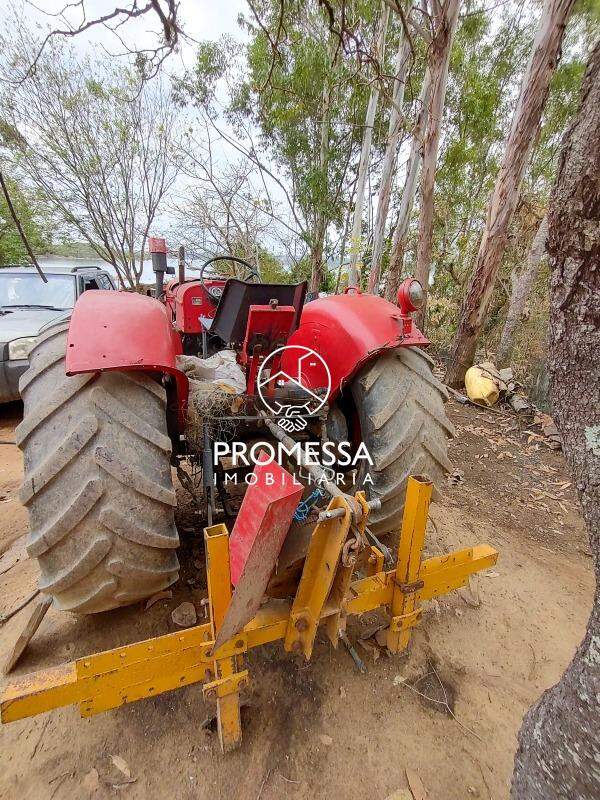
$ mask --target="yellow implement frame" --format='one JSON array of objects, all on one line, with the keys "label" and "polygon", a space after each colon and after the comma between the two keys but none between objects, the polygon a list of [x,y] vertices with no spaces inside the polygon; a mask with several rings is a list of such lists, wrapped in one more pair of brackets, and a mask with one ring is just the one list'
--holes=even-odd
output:
[{"label": "yellow implement frame", "polygon": [[[470,575],[495,564],[499,553],[489,545],[479,545],[421,561],[421,557],[432,487],[429,481],[409,478],[396,568],[385,572],[381,555],[374,547],[368,562],[368,577],[351,581],[347,570],[353,571],[341,554],[352,524],[352,509],[342,498],[333,498],[328,509],[337,515],[316,525],[295,600],[266,602],[240,633],[213,652],[214,642],[231,598],[229,570],[229,535],[224,524],[205,529],[206,563],[209,594],[210,622],[187,629],[82,658],[72,663],[26,675],[7,684],[0,701],[1,722],[6,723],[76,703],[84,717],[190,684],[204,682],[204,697],[216,700],[219,737],[224,753],[241,743],[239,692],[249,682],[248,670],[241,669],[244,652],[264,644],[282,639],[286,648],[310,657],[319,623],[325,623],[328,636],[335,643],[347,616],[386,607],[391,616],[387,642],[390,652],[399,652],[408,646],[411,630],[420,620],[422,602],[466,585]],[[358,528],[364,530],[368,507],[358,497],[363,516]]]}]

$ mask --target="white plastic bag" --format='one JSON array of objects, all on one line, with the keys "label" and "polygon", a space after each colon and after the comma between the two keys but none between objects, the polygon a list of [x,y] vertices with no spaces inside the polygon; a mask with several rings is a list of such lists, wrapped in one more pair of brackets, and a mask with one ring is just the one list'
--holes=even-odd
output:
[{"label": "white plastic bag", "polygon": [[189,379],[211,384],[229,393],[241,394],[246,391],[246,382],[244,372],[236,360],[236,353],[231,350],[221,350],[205,360],[194,356],[185,355],[177,356],[177,367],[186,374]]}]

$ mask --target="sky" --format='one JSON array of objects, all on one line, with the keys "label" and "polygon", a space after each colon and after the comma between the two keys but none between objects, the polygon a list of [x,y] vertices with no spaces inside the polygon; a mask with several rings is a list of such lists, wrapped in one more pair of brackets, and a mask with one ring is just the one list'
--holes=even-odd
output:
[{"label": "sky", "polygon": [[[231,34],[242,40],[243,36],[237,23],[238,14],[248,9],[245,0],[180,0],[179,18],[183,29],[191,39],[200,40],[214,39],[223,34]],[[69,2],[73,6],[73,0],[0,0],[0,9],[3,17],[10,11],[11,7],[22,8],[24,14],[37,24],[60,27],[59,20],[53,19],[50,15],[59,13]],[[149,12],[142,17],[128,21],[122,30],[124,40],[129,44],[147,44],[156,40],[155,34],[160,28],[155,14]],[[120,47],[112,34],[101,26],[97,26],[73,41],[77,48],[86,51],[92,50],[99,43],[116,52]],[[112,11],[117,4],[114,0],[84,0],[88,19],[98,18]],[[194,44],[184,42],[180,54],[174,57],[189,66],[193,57]],[[76,24],[82,19],[78,9],[70,9],[67,18],[72,24]],[[128,6],[128,2],[121,5]]]},{"label": "sky", "polygon": [[[193,66],[197,43],[206,40],[215,40],[226,34],[239,41],[242,47],[248,35],[238,25],[239,13],[249,13],[246,0],[180,0],[178,21],[185,34],[181,39],[177,52],[170,54],[161,67],[161,72],[167,75],[179,74]],[[64,20],[57,16],[69,5],[74,5],[78,0],[0,0],[0,17],[6,26],[14,13],[26,19],[29,28],[35,29],[40,41],[47,30],[67,27]],[[124,47],[115,35],[103,25],[98,25],[85,32],[69,38],[69,43],[81,57],[98,54],[103,50],[114,56],[122,55],[124,61],[130,61],[130,56],[124,53]],[[161,39],[161,27],[156,14],[149,12],[139,18],[128,20],[119,31],[124,43],[133,50],[156,46]],[[115,0],[84,0],[87,20],[96,19],[110,13],[118,5],[128,7],[131,1],[119,3]],[[163,235],[173,227],[174,219],[168,210],[163,210],[155,223],[153,235]],[[239,155],[227,150],[228,146],[215,143],[213,151],[215,162],[223,164],[232,158],[238,159]],[[67,9],[64,16],[72,27],[80,27],[82,19],[81,10],[76,7]],[[187,194],[185,182],[180,177],[171,198],[173,202]],[[278,188],[273,186],[272,191],[275,202],[280,201]],[[168,242],[175,248],[178,242]]]},{"label": "sky", "polygon": [[[179,74],[192,67],[198,42],[217,39],[224,34],[231,36],[243,46],[247,35],[237,24],[240,13],[248,15],[249,11],[246,0],[180,0],[178,20],[185,34],[176,53],[171,54],[160,69],[167,75]],[[84,2],[88,20],[100,17],[114,10],[118,0],[0,0],[0,8],[5,24],[12,8],[18,8],[32,26],[38,26],[40,39],[46,27],[63,27],[63,22],[56,16],[67,6],[76,6],[67,10],[69,20],[74,27],[81,23],[81,14],[76,2]],[[148,12],[140,18],[127,21],[119,31],[127,46],[133,50],[156,46],[160,39],[160,24],[156,14]],[[100,47],[114,55],[123,52],[123,46],[112,32],[101,26],[97,26],[69,40],[75,50],[83,56],[101,53]],[[226,144],[217,144],[213,152],[216,162],[222,166],[239,159],[239,155]],[[266,178],[271,196],[280,217],[287,217],[288,212],[283,191]],[[173,228],[174,216],[167,206],[156,221],[152,234],[163,235]],[[189,195],[189,183],[179,178],[172,200],[177,205]],[[275,238],[270,232],[266,245],[279,254]],[[402,168],[406,155],[401,150],[399,162]],[[126,0],[120,4],[128,7],[133,0]],[[402,169],[398,169],[397,183],[402,176]],[[169,241],[174,249],[179,242]]]}]

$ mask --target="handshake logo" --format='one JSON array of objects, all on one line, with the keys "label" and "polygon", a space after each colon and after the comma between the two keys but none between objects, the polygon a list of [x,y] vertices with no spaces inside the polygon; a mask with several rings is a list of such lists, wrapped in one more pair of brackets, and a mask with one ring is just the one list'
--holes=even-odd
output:
[{"label": "handshake logo", "polygon": [[[328,366],[322,357],[312,349],[297,345],[290,345],[279,348],[269,355],[261,365],[257,378],[257,391],[264,405],[276,418],[277,424],[289,433],[305,429],[307,425],[307,417],[316,414],[326,404],[331,388],[331,376]],[[314,379],[315,375],[321,376],[326,384],[317,388],[324,390],[324,394],[318,394],[311,385],[310,376]],[[295,365],[293,375],[276,366],[283,363],[284,358]],[[277,389],[291,390],[292,400],[286,394],[284,398],[277,399]],[[277,370],[271,375],[273,367]]]}]

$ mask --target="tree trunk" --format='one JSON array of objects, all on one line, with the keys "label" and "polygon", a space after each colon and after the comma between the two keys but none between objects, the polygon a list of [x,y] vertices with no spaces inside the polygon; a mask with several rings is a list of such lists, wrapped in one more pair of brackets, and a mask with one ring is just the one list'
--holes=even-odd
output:
[{"label": "tree trunk", "polygon": [[[362,232],[362,219],[365,188],[370,159],[373,129],[379,96],[379,84],[375,80],[371,91],[365,121],[357,181],[356,196],[351,236],[350,263],[348,275],[348,287],[359,286],[360,281],[359,270],[359,264],[362,254],[361,236]],[[389,16],[389,7],[383,4],[375,54],[375,59],[383,65],[385,50],[385,40]]]},{"label": "tree trunk", "polygon": [[484,321],[508,237],[508,228],[518,200],[520,184],[526,167],[548,94],[550,81],[560,56],[560,50],[567,19],[575,0],[545,0],[530,59],[524,75],[501,166],[489,203],[486,224],[470,283],[463,305],[446,375],[446,383],[454,387],[463,385],[465,372],[473,362],[478,338]]},{"label": "tree trunk", "polygon": [[[325,83],[323,90],[321,129],[320,133],[319,164],[325,197],[328,192],[331,117],[331,98],[333,87],[330,78]],[[324,275],[323,254],[327,225],[322,212],[317,219],[313,236],[311,250],[311,278],[309,284],[309,293],[319,294]],[[336,45],[332,34],[329,40],[329,50],[331,57],[332,68],[335,60]]]},{"label": "tree trunk", "polygon": [[418,328],[424,328],[431,261],[433,231],[435,175],[445,99],[450,55],[458,18],[460,0],[445,0],[440,19],[435,21],[435,35],[430,47],[429,56],[429,65],[431,77],[431,88],[428,118],[428,128],[423,147],[423,163],[421,175],[421,194],[417,258],[415,277],[422,284],[425,294],[425,302],[415,315],[415,322]]},{"label": "tree trunk", "polygon": [[596,577],[596,593],[585,636],[574,657],[558,684],[545,692],[525,716],[520,733],[511,793],[512,800],[557,800],[565,798],[596,800],[600,795],[600,746],[598,736],[598,721],[600,717],[600,361],[600,165],[600,45],[598,41],[590,58],[582,89],[582,102],[579,115],[565,136],[556,182],[550,202],[548,251],[551,272],[550,364],[554,415],[562,436],[565,456],[577,489],[589,535]]},{"label": "tree trunk", "polygon": [[409,42],[401,34],[396,62],[395,79],[388,128],[388,133],[379,192],[373,242],[372,259],[368,287],[369,292],[379,293],[378,288],[380,276],[380,267],[385,235],[385,228],[389,209],[394,171],[396,162],[398,142],[402,128],[402,109],[406,79],[406,74],[411,51]]},{"label": "tree trunk", "polygon": [[524,268],[520,271],[515,270],[511,277],[512,289],[506,319],[504,325],[498,350],[497,359],[498,364],[508,366],[512,353],[514,342],[514,334],[523,316],[526,303],[531,294],[538,272],[540,263],[546,251],[548,232],[548,220],[546,214],[541,221],[530,248]]},{"label": "tree trunk", "polygon": [[311,271],[311,277],[308,291],[316,297],[322,286],[324,275],[323,253],[324,245],[324,236],[319,236],[315,244],[311,249],[310,253]]},{"label": "tree trunk", "polygon": [[399,212],[392,240],[392,246],[389,265],[386,280],[386,288],[385,295],[391,302],[395,300],[401,276],[409,225],[417,184],[417,180],[422,154],[423,137],[427,122],[431,84],[431,76],[428,68],[424,77],[418,102],[419,109],[415,125],[407,167],[407,171],[401,199]]}]

